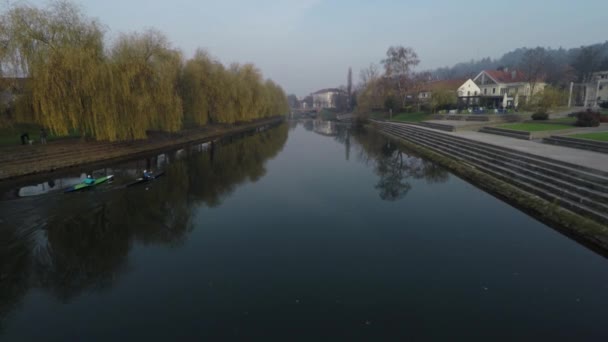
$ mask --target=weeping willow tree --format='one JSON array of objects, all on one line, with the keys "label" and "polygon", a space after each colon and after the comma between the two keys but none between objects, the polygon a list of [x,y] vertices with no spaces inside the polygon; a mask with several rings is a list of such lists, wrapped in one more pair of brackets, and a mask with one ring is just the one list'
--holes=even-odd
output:
[{"label": "weeping willow tree", "polygon": [[287,98],[282,89],[270,81],[263,82],[261,72],[251,64],[240,65],[235,64],[227,68],[201,51],[184,63],[180,51],[173,49],[165,36],[158,31],[150,30],[141,33],[123,34],[108,48],[104,48],[104,29],[99,23],[85,17],[75,5],[64,1],[54,1],[45,10],[22,4],[12,7],[0,17],[0,76],[8,73],[28,78],[25,92],[16,103],[16,116],[19,121],[42,124],[56,135],[65,135],[74,130],[96,139],[113,141],[145,138],[148,130],[178,131],[185,121],[201,125],[208,123],[233,123],[288,113]]},{"label": "weeping willow tree", "polygon": [[183,100],[184,114],[184,118],[186,122],[192,122],[199,125],[204,125],[209,121],[209,117],[212,105],[212,101],[210,95],[214,86],[213,77],[215,76],[214,69],[216,66],[207,53],[204,50],[198,49],[193,58],[187,61],[184,66],[180,82],[180,94]]},{"label": "weeping willow tree", "polygon": [[264,81],[261,72],[253,64],[233,64],[226,68],[219,62],[212,59],[204,50],[198,50],[193,58],[186,62],[182,73],[180,90],[184,103],[184,111],[186,120],[199,124],[212,123],[228,123],[243,122],[261,118],[287,114],[288,106],[286,96],[282,89],[272,81]]},{"label": "weeping willow tree", "polygon": [[24,121],[32,121],[46,125],[54,134],[67,134],[70,129],[77,129],[85,133],[94,133],[97,116],[102,116],[107,109],[94,107],[94,98],[97,91],[99,77],[104,73],[103,50],[103,32],[99,24],[91,20],[84,19],[76,7],[66,2],[53,2],[49,8],[44,10],[24,5],[13,7],[3,18],[6,34],[11,37],[4,54],[3,65],[12,65],[14,73],[30,76],[27,86],[29,94],[23,98],[30,103],[18,106],[17,117]]},{"label": "weeping willow tree", "polygon": [[155,129],[169,131],[178,131],[182,126],[183,111],[181,98],[178,93],[178,83],[181,71],[182,56],[179,51],[171,49],[167,39],[160,33],[150,29],[142,34],[136,33],[121,36],[114,45],[110,53],[109,62],[111,73],[111,83],[106,89],[110,90],[107,101],[112,104],[116,112],[116,119],[118,138],[145,138],[147,129]]}]

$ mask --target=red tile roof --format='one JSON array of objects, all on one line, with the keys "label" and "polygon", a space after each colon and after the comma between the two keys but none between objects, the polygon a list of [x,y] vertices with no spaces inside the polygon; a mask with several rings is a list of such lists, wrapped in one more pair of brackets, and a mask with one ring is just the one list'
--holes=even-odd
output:
[{"label": "red tile roof", "polygon": [[504,70],[484,70],[485,73],[495,80],[500,83],[514,83],[527,82],[526,76],[522,71],[513,69],[515,70],[502,71]]}]

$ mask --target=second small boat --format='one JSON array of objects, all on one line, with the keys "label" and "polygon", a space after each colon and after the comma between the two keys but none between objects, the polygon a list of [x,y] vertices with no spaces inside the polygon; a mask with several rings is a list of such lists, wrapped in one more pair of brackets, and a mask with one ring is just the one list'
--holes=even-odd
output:
[{"label": "second small boat", "polygon": [[146,178],[139,178],[132,182],[126,185],[126,187],[129,187],[144,183],[146,183],[154,180],[164,175],[166,173],[164,172],[160,172],[156,174],[155,173],[152,177]]}]

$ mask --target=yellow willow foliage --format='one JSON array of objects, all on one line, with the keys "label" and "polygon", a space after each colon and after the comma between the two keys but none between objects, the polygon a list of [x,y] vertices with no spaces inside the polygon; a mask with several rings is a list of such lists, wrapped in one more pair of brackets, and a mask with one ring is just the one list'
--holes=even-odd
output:
[{"label": "yellow willow foliage", "polygon": [[267,99],[264,114],[264,116],[270,116],[283,115],[289,112],[289,108],[287,98],[284,92],[281,87],[277,85],[271,80],[267,80],[265,84],[266,92]]},{"label": "yellow willow foliage", "polygon": [[128,126],[128,130],[123,138],[145,138],[147,129],[154,129],[170,131],[178,131],[182,126],[183,109],[181,99],[178,94],[178,82],[181,70],[181,54],[174,50],[170,49],[166,40],[161,34],[155,31],[148,31],[143,34],[122,35],[113,48],[109,62],[112,67],[112,73],[113,85],[111,94],[117,113],[120,122]]},{"label": "yellow willow foliage", "polygon": [[42,124],[55,134],[62,135],[74,130],[97,139],[114,141],[145,138],[148,130],[178,131],[185,122],[201,125],[208,123],[233,123],[288,113],[287,99],[282,89],[270,81],[264,82],[260,71],[251,64],[240,65],[234,64],[228,69],[199,49],[192,59],[184,63],[180,52],[172,48],[165,36],[155,30],[121,35],[110,48],[104,48],[104,32],[98,23],[83,16],[75,5],[65,1],[54,1],[45,10],[22,4],[10,7],[7,13],[0,15],[0,77],[8,70],[14,74],[28,77],[26,92],[19,97],[16,106],[17,120]]},{"label": "yellow willow foliage", "polygon": [[234,99],[236,111],[236,121],[246,121],[249,119],[255,119],[260,117],[260,114],[263,108],[263,94],[261,90],[261,83],[262,77],[260,72],[251,64],[240,66],[234,63],[231,68],[235,84],[235,88]]},{"label": "yellow willow foliage", "polygon": [[232,123],[236,122],[236,107],[234,102],[235,92],[235,86],[232,74],[228,71],[219,62],[215,62],[211,78],[214,86],[210,90],[209,97],[211,101],[211,109],[209,117],[211,122],[216,123]]},{"label": "yellow willow foliage", "polygon": [[287,101],[283,90],[272,82],[263,82],[261,72],[251,64],[239,65],[234,63],[227,69],[220,63],[211,59],[204,51],[198,50],[193,59],[186,62],[182,75],[180,90],[184,102],[185,120],[200,124],[208,121],[216,123],[229,123],[242,122],[277,115],[285,115],[288,111]]},{"label": "yellow willow foliage", "polygon": [[213,81],[214,63],[204,50],[198,50],[193,58],[186,62],[182,72],[182,76],[180,82],[180,94],[182,98],[184,109],[184,118],[186,122],[192,122],[199,125],[205,125],[209,120],[209,113],[211,109],[211,100],[210,95],[214,86]]},{"label": "yellow willow foliage", "polygon": [[108,74],[104,63],[98,59],[95,55],[84,49],[67,47],[60,49],[54,50],[43,63],[31,65],[31,69],[35,76],[30,83],[34,121],[42,124],[50,129],[55,134],[64,135],[68,133],[70,129],[78,129],[81,133],[96,136],[103,136],[108,135],[108,126],[107,117],[112,111],[111,106],[98,98],[99,94],[104,91],[104,82],[100,82]]}]

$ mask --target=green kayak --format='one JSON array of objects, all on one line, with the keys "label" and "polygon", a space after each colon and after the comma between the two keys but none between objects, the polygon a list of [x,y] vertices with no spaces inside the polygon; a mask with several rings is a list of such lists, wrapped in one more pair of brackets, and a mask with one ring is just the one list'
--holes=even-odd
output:
[{"label": "green kayak", "polygon": [[87,184],[83,182],[68,188],[63,192],[66,193],[74,192],[94,187],[107,181],[111,180],[113,177],[113,175],[108,175],[110,176],[105,176],[98,178],[95,179],[93,183],[89,184]]}]

